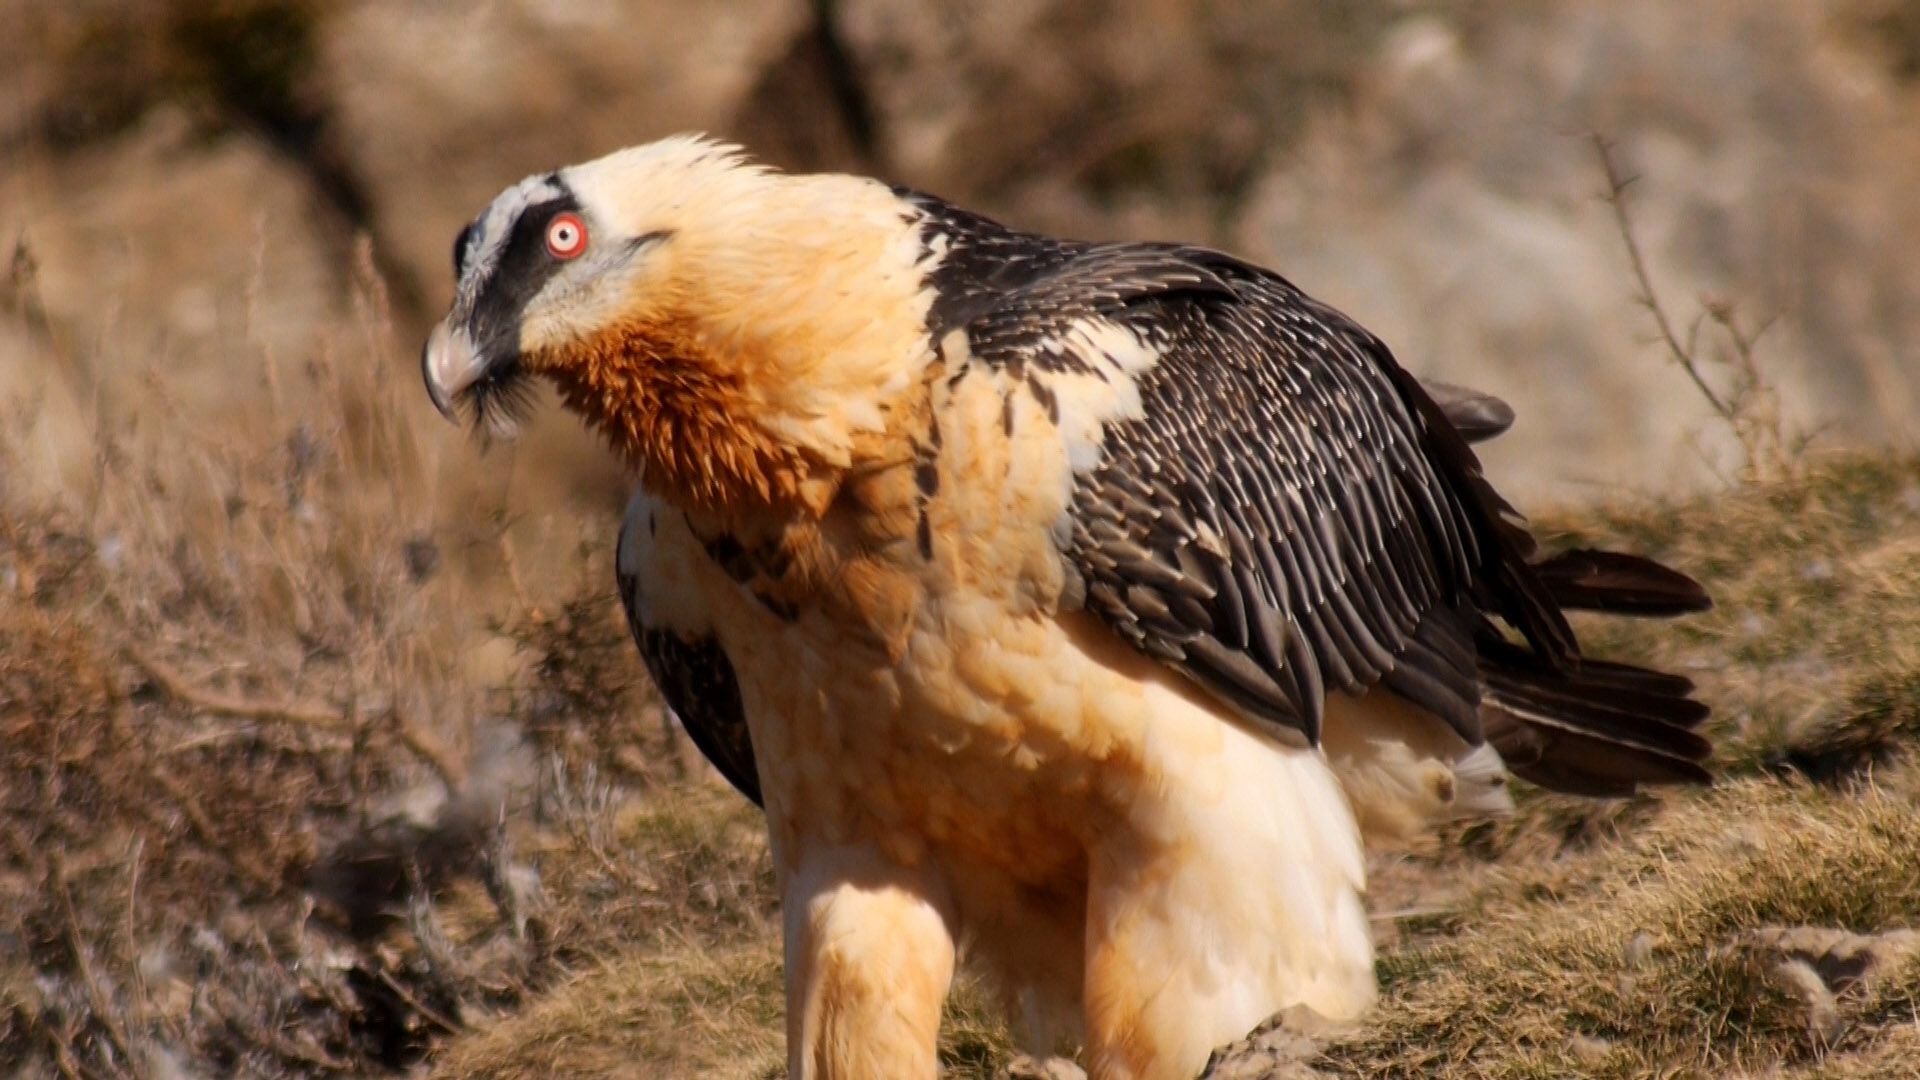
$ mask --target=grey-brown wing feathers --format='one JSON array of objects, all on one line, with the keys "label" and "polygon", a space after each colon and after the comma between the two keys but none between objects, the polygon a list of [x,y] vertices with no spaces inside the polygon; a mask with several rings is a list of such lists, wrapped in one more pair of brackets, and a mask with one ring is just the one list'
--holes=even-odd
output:
[{"label": "grey-brown wing feathers", "polygon": [[970,363],[988,363],[1017,383],[1073,374],[1115,379],[1118,367],[1062,344],[1101,340],[1089,324],[1124,328],[1153,358],[1127,374],[1140,397],[1139,413],[1105,423],[1096,461],[1076,473],[1062,553],[1086,607],[1129,643],[1186,675],[1246,718],[1317,741],[1326,692],[1382,686],[1439,716],[1471,742],[1481,741],[1483,705],[1525,774],[1568,789],[1612,792],[1637,780],[1699,779],[1706,743],[1690,731],[1704,714],[1684,680],[1631,667],[1583,662],[1562,606],[1640,614],[1693,609],[1705,597],[1689,579],[1644,560],[1585,551],[1535,564],[1535,544],[1516,513],[1487,483],[1467,441],[1503,432],[1513,412],[1495,398],[1440,383],[1436,401],[1371,334],[1275,275],[1213,251],[1161,245],[1084,245],[1024,236],[921,197],[928,232],[939,236],[931,333],[965,332]]},{"label": "grey-brown wing feathers", "polygon": [[[1506,504],[1484,505],[1428,446],[1430,419],[1410,402],[1390,356],[1371,336],[1278,278],[1216,253],[1187,248],[1125,245],[1090,248],[974,315],[965,327],[972,355],[1015,371],[1097,371],[1093,359],[1043,349],[1068,337],[1075,320],[1105,320],[1135,334],[1157,358],[1136,376],[1141,415],[1107,425],[1099,464],[1077,479],[1066,554],[1084,581],[1087,606],[1135,646],[1175,666],[1244,713],[1317,740],[1326,687],[1358,691],[1382,682],[1447,719],[1472,741],[1479,738],[1469,621],[1455,615],[1475,603],[1480,583],[1519,549],[1494,518]],[[1539,600],[1515,622],[1561,652],[1572,642],[1550,604]]]}]

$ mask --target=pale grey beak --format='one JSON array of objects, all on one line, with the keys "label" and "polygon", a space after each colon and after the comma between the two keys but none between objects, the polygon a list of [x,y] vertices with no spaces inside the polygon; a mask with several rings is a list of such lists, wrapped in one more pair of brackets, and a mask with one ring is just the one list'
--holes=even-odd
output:
[{"label": "pale grey beak", "polygon": [[459,419],[455,404],[461,394],[479,380],[484,373],[485,362],[465,330],[450,326],[450,318],[435,326],[424,347],[422,357],[423,378],[430,398],[444,417],[457,423]]}]

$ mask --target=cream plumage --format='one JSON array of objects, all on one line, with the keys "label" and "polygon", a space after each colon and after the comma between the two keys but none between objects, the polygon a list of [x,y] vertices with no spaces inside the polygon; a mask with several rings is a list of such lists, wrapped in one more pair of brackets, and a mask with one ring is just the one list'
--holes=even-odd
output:
[{"label": "cream plumage", "polygon": [[1444,408],[1368,332],[1265,269],[1199,247],[1068,243],[1011,230],[924,195],[849,176],[783,176],[704,139],[676,138],[526,181],[500,196],[456,243],[457,298],[422,359],[430,394],[451,416],[463,400],[494,424],[522,378],[543,375],[639,472],[618,550],[619,581],[642,655],[698,745],[733,784],[765,806],[785,915],[790,1060],[794,1077],[932,1077],[939,1014],[962,938],[999,978],[1037,1048],[1079,1044],[1095,1077],[1190,1077],[1212,1049],[1288,1005],[1351,1017],[1374,996],[1361,838],[1505,805],[1505,770],[1566,790],[1615,794],[1646,782],[1702,779],[1707,745],[1690,731],[1705,714],[1681,678],[1582,658],[1563,607],[1668,615],[1706,604],[1685,577],[1632,556],[1580,551],[1536,563],[1530,536],[1491,488],[1450,416],[1487,434],[1505,426],[1499,403],[1448,390]]}]

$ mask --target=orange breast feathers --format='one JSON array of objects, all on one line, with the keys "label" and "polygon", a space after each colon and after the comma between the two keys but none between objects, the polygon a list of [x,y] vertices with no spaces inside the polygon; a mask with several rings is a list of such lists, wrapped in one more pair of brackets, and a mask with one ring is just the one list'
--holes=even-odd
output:
[{"label": "orange breast feathers", "polygon": [[553,379],[566,406],[590,422],[630,463],[643,470],[648,486],[683,506],[727,514],[743,509],[776,506],[802,507],[818,518],[837,490],[841,470],[770,434],[756,419],[756,403],[739,372],[758,366],[724,354],[688,319],[666,319],[615,325],[591,337],[569,343],[563,354],[531,357],[532,366]]}]

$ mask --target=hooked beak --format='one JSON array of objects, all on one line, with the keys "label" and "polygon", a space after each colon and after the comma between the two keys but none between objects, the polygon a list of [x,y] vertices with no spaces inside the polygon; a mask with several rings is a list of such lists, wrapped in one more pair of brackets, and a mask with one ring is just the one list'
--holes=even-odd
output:
[{"label": "hooked beak", "polygon": [[456,404],[462,394],[485,375],[486,363],[479,350],[464,329],[454,327],[450,316],[435,326],[428,339],[422,353],[422,372],[427,391],[436,408],[449,420],[457,423],[459,419]]}]

